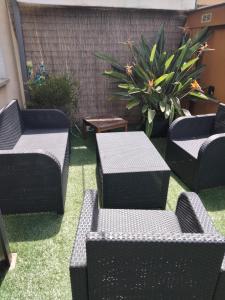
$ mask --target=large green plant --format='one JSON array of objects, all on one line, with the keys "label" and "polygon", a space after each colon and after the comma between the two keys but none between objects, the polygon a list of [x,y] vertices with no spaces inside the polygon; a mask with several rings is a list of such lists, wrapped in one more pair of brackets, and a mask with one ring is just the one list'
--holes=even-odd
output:
[{"label": "large green plant", "polygon": [[181,100],[188,95],[194,96],[199,99],[208,99],[197,82],[197,80],[204,67],[199,63],[199,59],[202,52],[209,49],[206,42],[208,36],[208,32],[207,28],[202,30],[192,38],[185,32],[180,46],[178,49],[169,52],[165,51],[165,38],[164,27],[162,26],[155,41],[151,46],[142,35],[139,47],[137,47],[130,41],[126,42],[131,52],[132,62],[125,66],[112,56],[100,53],[96,53],[97,57],[110,63],[111,69],[102,73],[116,82],[118,90],[112,94],[122,100],[128,101],[127,108],[131,109],[136,106],[141,106],[144,121],[146,125],[146,134],[150,136],[154,119],[156,115],[162,116],[163,118],[168,119],[170,124],[177,116],[183,116],[186,112],[181,107]]}]

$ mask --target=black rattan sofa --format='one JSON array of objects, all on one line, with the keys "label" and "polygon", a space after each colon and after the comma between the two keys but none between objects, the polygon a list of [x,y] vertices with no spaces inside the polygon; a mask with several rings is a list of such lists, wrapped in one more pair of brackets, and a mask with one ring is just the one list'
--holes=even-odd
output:
[{"label": "black rattan sofa", "polygon": [[20,110],[17,101],[13,100],[9,105],[0,110],[0,206],[3,213],[20,213],[50,211],[56,211],[61,214],[64,212],[64,202],[66,191],[69,162],[69,122],[64,113],[58,110]]},{"label": "black rattan sofa", "polygon": [[167,163],[175,174],[193,191],[198,191],[203,189],[225,185],[225,105],[220,103],[217,114],[201,115],[197,116],[183,117],[179,118],[173,122],[169,130],[166,158]]},{"label": "black rattan sofa", "polygon": [[4,222],[2,217],[1,210],[0,211],[0,279],[1,277],[1,273],[2,273],[7,269],[5,268],[9,268],[11,261],[11,254],[9,246],[8,239],[6,233]]},{"label": "black rattan sofa", "polygon": [[225,298],[225,265],[224,261],[225,241],[215,230],[205,209],[196,193],[183,193],[179,198],[175,213],[167,211],[151,210],[98,209],[97,191],[88,190],[85,195],[70,264],[70,271],[73,300],[121,299],[132,300],[146,300],[153,299],[172,300],[179,299],[188,300],[192,299],[205,300],[220,300]]}]

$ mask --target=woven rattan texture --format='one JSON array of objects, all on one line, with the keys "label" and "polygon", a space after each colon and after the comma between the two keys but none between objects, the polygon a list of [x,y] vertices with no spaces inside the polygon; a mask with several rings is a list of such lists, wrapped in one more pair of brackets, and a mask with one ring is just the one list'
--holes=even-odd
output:
[{"label": "woven rattan texture", "polygon": [[217,235],[218,233],[212,223],[212,221],[206,211],[198,195],[195,193],[187,192],[189,193],[182,193],[179,198],[178,201],[176,210],[176,214],[178,218],[182,231],[182,232],[191,233],[206,233],[213,234]]},{"label": "woven rattan texture", "polygon": [[215,125],[215,132],[218,133],[225,133],[225,104],[221,103],[219,106],[216,116]]},{"label": "woven rattan texture", "polygon": [[0,112],[0,150],[6,150],[13,149],[13,148],[17,142],[21,135],[23,131],[23,126],[20,113],[20,110],[17,102],[14,99],[7,107],[3,108]]},{"label": "woven rattan texture", "polygon": [[169,130],[166,158],[168,164],[177,176],[181,178],[184,183],[193,191],[198,191],[203,189],[225,185],[225,161],[224,157],[225,149],[225,133],[216,134],[214,128],[216,114],[212,114],[208,115],[185,117],[181,117],[173,122]]},{"label": "woven rattan texture", "polygon": [[177,144],[177,145],[185,151],[187,152],[196,159],[198,158],[199,151],[204,142],[206,141],[209,136],[207,136],[205,137],[195,138],[187,140],[177,140],[173,142]]},{"label": "woven rattan texture", "polygon": [[99,196],[101,206],[105,208],[121,208],[144,209],[164,209],[166,203],[168,188],[170,173],[170,169],[156,149],[143,132],[132,132],[120,133],[107,133],[97,134],[97,150],[96,148],[97,166],[96,173]]},{"label": "woven rattan texture", "polygon": [[[174,12],[158,11],[118,9],[97,9],[73,7],[34,7],[26,5],[20,5],[22,20],[22,26],[25,45],[26,59],[31,60],[36,68],[43,60],[49,71],[57,73],[66,72],[72,73],[73,78],[80,82],[79,101],[77,114],[77,118],[80,119],[86,116],[111,115],[124,115],[125,102],[108,102],[112,87],[110,83],[101,76],[102,71],[109,66],[97,59],[94,54],[97,50],[106,53],[110,53],[119,58],[124,65],[131,62],[128,51],[126,46],[121,43],[129,39],[136,42],[140,40],[141,33],[147,38],[152,39],[164,21],[168,48],[174,48],[178,45],[181,36],[181,32],[178,27],[183,25],[185,17],[180,13]],[[129,113],[131,119],[136,118],[136,113]]]},{"label": "woven rattan texture", "polygon": [[98,232],[108,232],[121,233],[119,232],[128,233],[135,233],[133,234],[141,233],[145,234],[148,233],[158,233],[175,232],[173,233],[181,232],[181,229],[178,220],[176,216],[173,212],[163,211],[142,210],[116,209],[100,209],[99,213],[98,226]]},{"label": "woven rattan texture", "polygon": [[84,200],[76,233],[76,237],[74,245],[72,252],[70,263],[70,272],[72,291],[73,299],[77,299],[88,300],[88,290],[87,285],[88,279],[86,265],[87,267],[86,250],[86,238],[87,234],[93,230],[93,225],[94,221],[97,217],[96,214],[98,214],[97,206],[98,204],[97,195],[96,191],[88,190],[85,194]]},{"label": "woven rattan texture", "polygon": [[96,135],[97,143],[99,154],[102,170],[104,174],[132,173],[137,172],[160,171],[169,171],[169,168],[157,150],[144,133],[145,132],[117,132],[115,133],[105,133]]},{"label": "woven rattan texture", "polygon": [[[160,299],[167,300],[181,299],[218,300],[224,298],[224,272],[220,272],[225,249],[225,240],[215,230],[207,213],[198,196],[192,193],[185,193],[180,196],[176,212],[179,222],[185,212],[189,219],[195,220],[189,229],[183,224],[184,233],[174,227],[171,232],[158,232],[154,224],[155,232],[148,232],[144,233],[127,231],[129,225],[125,224],[122,232],[118,232],[123,226],[120,222],[122,216],[126,215],[125,219],[132,216],[142,227],[140,219],[141,211],[107,210],[104,217],[108,218],[103,221],[104,209],[100,209],[100,215],[97,208],[97,192],[88,189],[85,194],[70,265],[71,283],[73,295],[73,299],[92,300],[107,300],[111,299],[136,300]],[[165,223],[167,223],[167,212],[159,212],[165,215]],[[104,231],[103,229],[109,230],[111,226],[112,231]],[[158,210],[150,212],[158,214]],[[191,209],[186,209],[188,203]],[[97,227],[92,225],[97,223]],[[130,227],[135,225],[130,223]],[[202,233],[203,228],[206,233]],[[151,217],[148,222],[151,223]]]},{"label": "woven rattan texture", "polygon": [[[5,137],[15,126],[14,121],[16,124],[15,132],[17,133],[19,125],[18,120],[23,124],[23,130],[16,134],[12,131],[13,142],[16,135],[16,143],[12,149],[4,150],[0,150],[0,182],[1,186],[0,201],[0,206],[3,213],[21,213],[51,211],[64,212],[64,206],[66,191],[69,162],[69,128],[65,125],[70,123],[65,115],[61,112],[50,110],[44,112],[41,110],[26,110],[26,113],[21,113],[18,106],[17,102],[12,101],[10,105],[3,110],[0,114],[4,113],[4,121],[7,120],[8,127],[6,128],[4,122],[2,127],[3,139],[0,135],[0,143],[5,144]],[[30,129],[32,126],[25,127],[29,124],[29,119],[40,121],[36,123],[36,129]],[[57,129],[54,129],[54,123],[57,119]],[[23,118],[26,114],[25,123]],[[4,135],[3,129],[7,134]],[[29,112],[32,117],[29,117]],[[45,115],[40,117],[43,113]]]},{"label": "woven rattan texture", "polygon": [[87,252],[88,272],[90,280],[89,283],[90,300],[105,299],[122,299],[131,300],[142,299],[146,300],[153,299],[163,299],[167,300],[182,299],[188,300],[193,299],[206,300],[212,300],[221,262],[221,257],[225,247],[216,241],[206,241],[202,243],[185,241],[185,236],[179,238],[171,243],[170,239],[166,238],[160,242],[156,240],[148,240],[135,241],[135,238],[130,241],[123,237],[114,238],[110,235],[103,235],[102,239],[91,242],[87,244]]}]

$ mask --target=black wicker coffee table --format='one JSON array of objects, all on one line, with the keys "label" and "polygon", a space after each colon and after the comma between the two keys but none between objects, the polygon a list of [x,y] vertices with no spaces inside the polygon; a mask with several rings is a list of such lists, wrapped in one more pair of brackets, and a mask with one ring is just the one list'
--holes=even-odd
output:
[{"label": "black wicker coffee table", "polygon": [[120,133],[104,133],[96,134],[97,142],[97,160],[96,175],[100,202],[100,206],[106,208],[124,208],[147,209],[165,209],[170,173],[170,169],[156,149],[143,132],[122,132]]}]

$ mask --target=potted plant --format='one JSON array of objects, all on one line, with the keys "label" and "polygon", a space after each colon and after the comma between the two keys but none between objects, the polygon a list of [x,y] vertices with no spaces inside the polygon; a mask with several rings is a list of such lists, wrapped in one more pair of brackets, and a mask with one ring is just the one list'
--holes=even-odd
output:
[{"label": "potted plant", "polygon": [[100,53],[96,53],[97,57],[110,63],[112,69],[104,71],[103,75],[113,80],[116,84],[117,89],[113,94],[116,98],[127,101],[127,108],[131,109],[139,105],[142,113],[142,121],[145,126],[145,131],[148,136],[155,135],[165,135],[169,125],[175,118],[188,114],[187,110],[181,108],[181,104],[182,100],[189,95],[202,100],[209,99],[204,93],[197,81],[198,78],[204,68],[199,61],[202,52],[210,50],[206,42],[208,35],[207,27],[191,38],[185,28],[181,44],[175,51],[165,51],[165,39],[164,26],[162,26],[155,41],[151,46],[142,35],[139,47],[136,47],[133,42],[129,41],[125,43],[131,51],[131,62],[125,66],[119,62],[112,56]]}]

